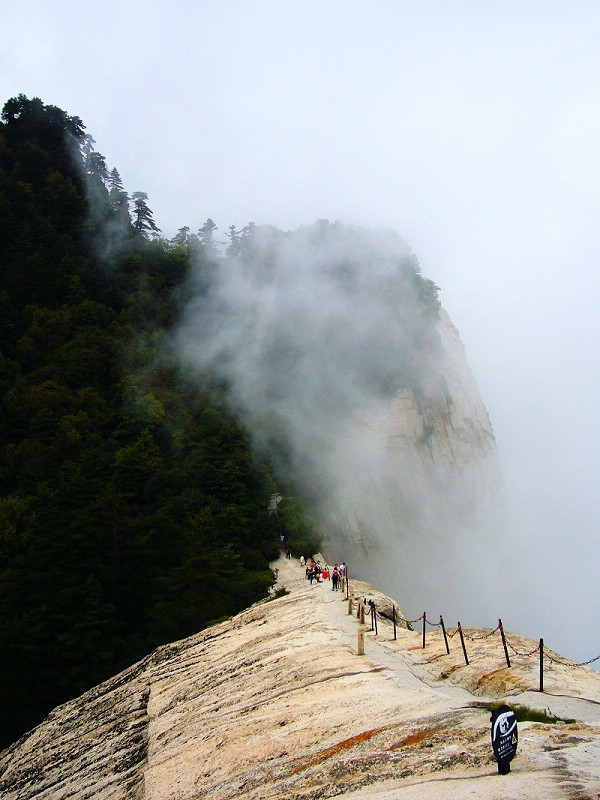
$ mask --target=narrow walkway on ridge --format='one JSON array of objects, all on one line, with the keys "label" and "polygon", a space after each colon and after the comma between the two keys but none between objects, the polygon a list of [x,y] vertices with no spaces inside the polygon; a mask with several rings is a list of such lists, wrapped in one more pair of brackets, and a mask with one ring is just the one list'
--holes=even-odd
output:
[{"label": "narrow walkway on ridge", "polygon": [[[508,701],[551,713],[555,716],[594,723],[600,722],[600,675],[594,671],[547,665],[546,692],[538,692],[538,657],[517,660],[513,655],[510,671],[506,669],[500,636],[487,638],[485,631],[479,629],[467,646],[472,657],[470,666],[466,669],[457,636],[452,645],[453,658],[447,655],[440,631],[426,630],[427,647],[423,650],[421,630],[409,630],[404,626],[397,625],[397,640],[393,641],[393,625],[391,621],[379,619],[377,636],[372,631],[367,613],[365,631],[365,657],[378,666],[388,669],[400,688],[427,691],[433,696],[442,697],[447,706],[454,707],[477,703]],[[341,641],[353,651],[357,651],[359,626],[354,602],[352,614],[348,614],[348,603],[343,592],[332,592],[330,580],[310,586],[305,576],[305,571],[296,558],[286,559],[283,555],[271,566],[278,569],[278,583],[290,592],[311,591],[316,601],[315,614],[324,614],[337,625]],[[350,593],[359,597],[392,600],[367,584],[350,578]],[[536,643],[519,636],[518,640],[528,650]]]}]

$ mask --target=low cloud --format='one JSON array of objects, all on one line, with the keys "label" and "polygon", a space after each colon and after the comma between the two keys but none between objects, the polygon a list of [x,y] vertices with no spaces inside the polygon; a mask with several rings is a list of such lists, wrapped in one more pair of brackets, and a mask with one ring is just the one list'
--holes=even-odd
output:
[{"label": "low cloud", "polygon": [[[421,610],[424,601],[454,614],[467,595],[478,593],[480,610],[485,590],[480,559],[489,558],[502,493],[491,429],[453,326],[438,306],[437,287],[420,273],[417,258],[393,231],[361,229],[322,221],[289,234],[261,226],[242,242],[240,258],[221,259],[211,284],[190,301],[177,340],[186,360],[200,369],[211,368],[227,383],[236,410],[244,416],[260,449],[285,442],[287,456],[285,465],[312,506],[327,535],[325,550],[330,560],[348,560],[356,573]],[[461,564],[461,545],[468,546],[469,558]]]}]

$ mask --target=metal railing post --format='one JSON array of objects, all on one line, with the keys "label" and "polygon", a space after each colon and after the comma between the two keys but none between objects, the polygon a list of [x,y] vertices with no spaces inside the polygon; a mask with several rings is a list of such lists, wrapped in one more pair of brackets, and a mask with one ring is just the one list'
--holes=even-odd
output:
[{"label": "metal railing post", "polygon": [[450,654],[450,652],[447,635],[442,615],[440,615],[440,625],[442,629],[447,654]]},{"label": "metal railing post", "polygon": [[506,641],[501,619],[499,619],[498,627],[500,631],[506,659],[507,665],[509,667],[511,667]]},{"label": "metal railing post", "polygon": [[460,636],[461,643],[464,655],[466,665],[469,665],[469,661],[468,658],[462,629],[460,621],[458,623],[458,629]]}]

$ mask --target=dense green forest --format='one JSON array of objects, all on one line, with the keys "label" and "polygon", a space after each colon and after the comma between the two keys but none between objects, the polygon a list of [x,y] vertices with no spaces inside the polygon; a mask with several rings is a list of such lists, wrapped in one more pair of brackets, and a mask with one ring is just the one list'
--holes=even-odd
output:
[{"label": "dense green forest", "polygon": [[[280,532],[296,551],[318,547],[317,529],[284,476],[252,451],[248,435],[226,404],[227,387],[212,374],[191,377],[168,344],[186,296],[192,258],[196,266],[194,290],[208,286],[222,259],[212,241],[214,224],[210,219],[196,234],[184,227],[170,242],[161,237],[144,192],[127,193],[116,168],[109,169],[80,119],[50,105],[21,95],[5,103],[0,124],[0,690],[0,748],[39,722],[50,709],[120,670],[161,644],[191,634],[263,597],[274,580],[268,563],[277,553]],[[277,489],[286,496],[277,516],[266,513],[269,494]],[[230,228],[230,249],[235,250],[252,231],[251,226],[238,233]]]}]

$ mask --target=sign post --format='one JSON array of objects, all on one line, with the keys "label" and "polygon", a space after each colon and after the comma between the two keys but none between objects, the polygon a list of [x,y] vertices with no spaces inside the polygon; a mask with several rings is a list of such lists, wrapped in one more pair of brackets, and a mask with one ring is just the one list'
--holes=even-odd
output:
[{"label": "sign post", "polygon": [[514,713],[507,705],[502,705],[493,711],[490,718],[491,724],[491,735],[494,754],[498,763],[498,770],[499,774],[508,774],[510,771],[510,762],[516,754],[518,739],[517,721]]}]

